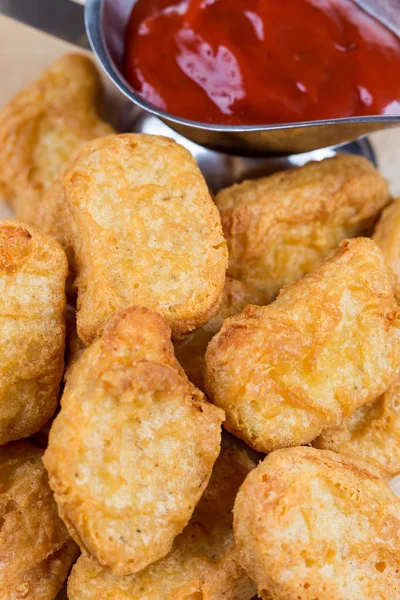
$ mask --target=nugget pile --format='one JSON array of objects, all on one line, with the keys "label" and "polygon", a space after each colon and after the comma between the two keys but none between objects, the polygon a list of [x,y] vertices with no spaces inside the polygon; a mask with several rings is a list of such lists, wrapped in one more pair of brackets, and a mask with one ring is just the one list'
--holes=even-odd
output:
[{"label": "nugget pile", "polygon": [[389,488],[389,480],[400,473],[400,200],[391,200],[386,180],[362,157],[343,155],[219,191],[214,201],[191,154],[171,139],[141,134],[116,134],[102,116],[102,85],[96,70],[86,57],[68,54],[0,112],[0,190],[19,220],[0,221],[0,599],[55,600],[63,585],[70,600],[251,600],[257,595],[265,600],[394,600],[400,597],[400,501]]}]

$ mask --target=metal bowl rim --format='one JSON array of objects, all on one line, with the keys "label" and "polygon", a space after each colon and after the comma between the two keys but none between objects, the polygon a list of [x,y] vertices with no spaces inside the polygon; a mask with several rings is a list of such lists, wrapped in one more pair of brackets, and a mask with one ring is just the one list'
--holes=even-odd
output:
[{"label": "metal bowl rim", "polygon": [[271,131],[278,130],[285,130],[343,124],[400,123],[400,115],[394,116],[377,115],[329,119],[323,120],[294,122],[279,124],[229,125],[208,124],[179,117],[156,107],[148,102],[137,92],[132,89],[115,64],[108,50],[101,26],[105,0],[86,0],[85,9],[85,25],[91,48],[105,71],[119,90],[136,105],[160,118],[174,123],[178,125],[188,126],[200,130],[237,134],[238,133]]}]

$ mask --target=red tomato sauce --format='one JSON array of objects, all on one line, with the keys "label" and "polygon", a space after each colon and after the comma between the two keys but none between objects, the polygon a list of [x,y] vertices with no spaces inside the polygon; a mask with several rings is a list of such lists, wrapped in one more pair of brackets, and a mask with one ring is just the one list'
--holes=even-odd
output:
[{"label": "red tomato sauce", "polygon": [[231,125],[284,123],[333,118],[369,115],[400,115],[400,39],[365,13],[350,0],[137,0],[126,33],[124,72],[127,81],[150,103],[175,115],[200,122]]}]

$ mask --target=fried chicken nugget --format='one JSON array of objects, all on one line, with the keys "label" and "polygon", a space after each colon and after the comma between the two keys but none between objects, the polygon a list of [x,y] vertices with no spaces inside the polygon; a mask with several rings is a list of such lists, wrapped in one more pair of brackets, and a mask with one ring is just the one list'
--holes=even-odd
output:
[{"label": "fried chicken nugget", "polygon": [[337,250],[315,271],[298,282],[284,288],[276,301],[265,307],[249,306],[240,314],[225,321],[221,330],[209,344],[206,355],[206,387],[210,398],[227,412],[226,428],[257,450],[267,452],[281,447],[307,444],[326,429],[339,424],[360,406],[375,399],[389,387],[399,375],[400,359],[400,313],[394,298],[389,275],[380,250],[372,240],[364,238],[343,241]]},{"label": "fried chicken nugget", "polygon": [[66,529],[57,512],[57,507],[48,484],[47,475],[41,461],[42,452],[27,441],[8,443],[0,448],[0,594],[1,600],[54,600],[62,586],[72,564],[79,555],[78,548],[69,536]]},{"label": "fried chicken nugget", "polygon": [[280,172],[265,178],[243,182],[221,191],[216,197],[215,201],[221,213],[224,232],[228,242],[229,256],[228,274],[256,287],[272,301],[284,285],[294,282],[313,270],[341,240],[369,233],[380,212],[389,200],[387,183],[371,163],[362,157],[351,155],[340,155],[320,162],[311,162],[303,167]]},{"label": "fried chicken nugget", "polygon": [[169,328],[158,315],[145,308],[131,308],[116,314],[107,325],[102,336],[87,348],[72,368],[61,402],[62,409],[53,423],[44,462],[61,516],[81,548],[93,554],[102,565],[109,567],[114,574],[125,575],[139,571],[168,553],[175,538],[187,524],[197,503],[207,484],[220,449],[222,411],[206,401],[204,395],[189,382],[174,356]]},{"label": "fried chicken nugget", "polygon": [[0,418],[0,444],[28,436],[36,432],[49,420],[56,410],[60,382],[62,378],[64,365],[65,325],[65,286],[68,268],[65,253],[55,240],[35,228],[16,221],[0,221]]},{"label": "fried chicken nugget", "polygon": [[312,443],[316,448],[332,450],[356,459],[360,458],[373,464],[376,468],[381,469],[383,476],[389,479],[400,473],[400,381],[399,379],[381,396],[373,402],[364,405],[359,408],[347,419],[337,427],[326,430]]},{"label": "fried chicken nugget", "polygon": [[386,263],[390,270],[396,299],[400,304],[400,197],[384,210],[378,222],[373,235],[374,240],[380,248],[384,256]]},{"label": "fried chicken nugget", "polygon": [[39,227],[62,243],[64,239],[61,216],[63,200],[59,178],[74,153],[87,141],[113,132],[113,128],[99,118],[97,111],[102,99],[102,86],[100,78],[93,64],[87,57],[77,54],[69,54],[60,59],[44,72],[40,79],[19,93],[0,113],[0,185],[4,196],[12,205],[18,218]]},{"label": "fried chicken nugget", "polygon": [[200,389],[204,391],[205,353],[208,344],[212,338],[220,329],[225,319],[238,313],[250,304],[261,305],[266,304],[267,300],[265,296],[255,288],[247,285],[233,278],[227,277],[223,291],[221,303],[217,312],[207,324],[191,333],[181,340],[176,340],[174,344],[175,353],[176,357],[185,371],[190,381]]},{"label": "fried chicken nugget", "polygon": [[254,470],[248,475],[237,496],[234,508],[234,531],[240,561],[257,584],[259,596],[266,600],[386,600],[400,598],[400,502],[374,468],[363,461],[354,461],[333,452],[302,447],[274,451]]},{"label": "fried chicken nugget", "polygon": [[237,492],[247,474],[255,465],[245,450],[235,447],[230,440],[225,438],[222,444],[221,453],[216,461],[210,481],[189,523],[180,536],[176,538],[171,552],[164,558],[137,574],[122,578],[113,577],[108,571],[100,566],[93,557],[83,556],[74,567],[68,582],[68,593],[70,600],[168,600],[186,600],[200,598],[211,600],[249,600],[256,594],[256,587],[238,563],[232,527],[232,509]]},{"label": "fried chicken nugget", "polygon": [[133,305],[146,306],[160,313],[171,327],[176,338],[206,323],[217,310],[222,294],[227,264],[227,251],[218,211],[211,199],[205,182],[191,154],[175,142],[167,138],[142,134],[123,134],[96,140],[86,146],[69,169],[64,180],[66,199],[65,215],[68,237],[75,254],[78,295],[78,335],[87,346],[107,319],[118,309]]}]

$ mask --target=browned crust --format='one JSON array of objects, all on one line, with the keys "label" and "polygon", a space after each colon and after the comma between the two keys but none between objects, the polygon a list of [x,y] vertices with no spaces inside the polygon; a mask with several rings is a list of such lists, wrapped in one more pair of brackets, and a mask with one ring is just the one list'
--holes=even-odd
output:
[{"label": "browned crust", "polygon": [[234,530],[240,561],[257,584],[260,597],[266,600],[332,600],[352,600],[356,598],[396,598],[400,590],[399,584],[400,555],[395,549],[400,523],[400,503],[376,469],[361,460],[357,462],[333,452],[303,447],[274,451],[252,472],[248,475],[237,496],[234,509]]},{"label": "browned crust", "polygon": [[67,275],[67,262],[65,254],[57,242],[34,227],[17,221],[8,220],[0,222],[0,281],[2,288],[0,299],[0,336],[1,340],[0,367],[0,444],[28,436],[36,432],[49,420],[56,410],[60,383],[64,367],[65,323],[65,283]]},{"label": "browned crust", "polygon": [[131,308],[116,314],[106,326],[104,332],[81,356],[71,370],[61,402],[62,409],[53,424],[44,460],[59,511],[71,534],[84,551],[88,551],[116,575],[135,573],[169,552],[174,538],[186,525],[207,483],[220,446],[220,428],[224,413],[207,402],[202,393],[189,383],[173,354],[169,328],[158,315],[145,308]]},{"label": "browned crust", "polygon": [[395,302],[389,276],[381,253],[375,243],[365,237],[342,242],[337,250],[312,274],[283,289],[275,302],[265,307],[249,306],[241,313],[225,321],[220,332],[210,342],[206,355],[206,387],[209,397],[227,413],[226,427],[256,450],[267,452],[277,448],[310,443],[326,429],[335,426],[351,415],[358,407],[373,400],[387,389],[397,377],[400,352],[399,310]]},{"label": "browned crust", "polygon": [[66,173],[63,183],[66,202],[64,215],[67,238],[73,250],[76,273],[75,284],[78,290],[78,334],[86,345],[91,343],[106,321],[116,310],[133,305],[146,306],[160,313],[171,327],[174,338],[179,338],[209,321],[216,311],[221,300],[227,262],[226,242],[223,237],[219,214],[211,199],[205,182],[193,158],[188,151],[168,138],[138,134],[121,134],[95,140],[84,147]]}]

